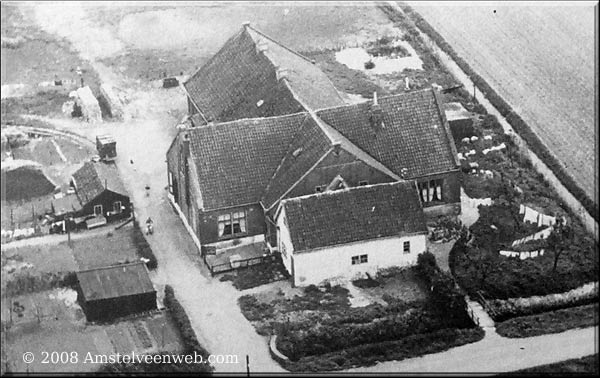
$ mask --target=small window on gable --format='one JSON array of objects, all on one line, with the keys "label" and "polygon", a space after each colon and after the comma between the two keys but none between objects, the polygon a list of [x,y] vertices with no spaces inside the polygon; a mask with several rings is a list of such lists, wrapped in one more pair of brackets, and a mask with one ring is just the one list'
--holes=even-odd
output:
[{"label": "small window on gable", "polygon": [[316,186],[315,188],[315,192],[318,193],[319,193],[323,191],[323,186]]},{"label": "small window on gable", "polygon": [[410,252],[410,241],[405,241],[403,244],[403,250],[404,254],[409,254]]},{"label": "small window on gable", "polygon": [[359,186],[365,186],[369,184],[368,181],[364,180],[363,181],[359,181]]},{"label": "small window on gable", "polygon": [[360,261],[359,256],[352,256],[351,259],[351,264],[354,265],[359,264]]},{"label": "small window on gable", "polygon": [[368,255],[364,254],[366,255],[360,255],[360,263],[367,263],[368,261]]}]

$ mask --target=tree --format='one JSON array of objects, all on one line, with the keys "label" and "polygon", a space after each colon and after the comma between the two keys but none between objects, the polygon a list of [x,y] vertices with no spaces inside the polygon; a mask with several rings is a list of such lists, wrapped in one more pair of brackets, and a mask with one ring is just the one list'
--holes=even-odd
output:
[{"label": "tree", "polygon": [[553,272],[554,274],[557,268],[558,262],[562,254],[567,250],[568,250],[573,241],[573,228],[564,224],[562,218],[559,218],[547,240],[548,248],[552,250],[554,255]]}]

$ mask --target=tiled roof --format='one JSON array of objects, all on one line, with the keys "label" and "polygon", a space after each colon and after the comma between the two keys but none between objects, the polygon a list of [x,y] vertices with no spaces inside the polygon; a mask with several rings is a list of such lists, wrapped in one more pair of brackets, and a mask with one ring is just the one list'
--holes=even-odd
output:
[{"label": "tiled roof", "polygon": [[86,162],[82,167],[73,174],[76,185],[76,194],[83,206],[92,200],[100,194],[106,189],[123,195],[128,196],[127,192],[120,178],[116,165],[111,163],[95,162]]},{"label": "tiled roof", "polygon": [[86,301],[106,299],[153,292],[155,291],[149,276],[144,262],[126,264],[113,266],[96,269],[81,271],[76,273],[79,284]]},{"label": "tiled roof", "polygon": [[[224,122],[238,119],[276,116],[300,112],[305,110],[295,97],[299,97],[310,106],[323,107],[338,106],[344,103],[334,86],[320,69],[305,58],[284,47],[263,34],[249,27],[244,27],[241,31],[228,40],[222,48],[184,84],[188,93],[208,121]],[[288,84],[281,78],[278,69],[285,74]]]},{"label": "tiled roof", "polygon": [[261,200],[265,208],[269,209],[290,189],[322,158],[328,153],[332,147],[332,142],[310,115],[307,115],[301,127],[295,136],[284,157],[270,181]]},{"label": "tiled roof", "polygon": [[292,138],[300,128],[306,117],[305,113],[285,116],[242,120],[199,127],[189,129],[190,147],[196,166],[205,210],[259,202],[261,196],[292,142]]},{"label": "tiled roof", "polygon": [[427,89],[381,98],[379,103],[383,111],[384,128],[377,131],[370,125],[370,108],[372,102],[344,106],[317,111],[317,115],[358,147],[398,175],[402,175],[402,170],[406,169],[404,178],[413,178],[456,169],[458,165],[454,144],[446,122],[433,89]]},{"label": "tiled roof", "polygon": [[[293,246],[296,252],[389,236],[427,232],[424,214],[414,181],[399,182],[343,189],[283,200],[280,205],[284,207]],[[394,254],[399,251],[389,251]]]}]

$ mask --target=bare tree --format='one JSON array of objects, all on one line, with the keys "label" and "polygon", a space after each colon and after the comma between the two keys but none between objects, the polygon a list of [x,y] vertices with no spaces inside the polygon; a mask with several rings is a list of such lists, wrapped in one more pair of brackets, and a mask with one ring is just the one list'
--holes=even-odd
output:
[{"label": "bare tree", "polygon": [[548,248],[552,250],[554,258],[553,269],[553,273],[556,272],[557,266],[560,258],[563,253],[568,250],[573,240],[573,231],[571,227],[564,225],[562,218],[559,218],[547,240],[547,244]]}]

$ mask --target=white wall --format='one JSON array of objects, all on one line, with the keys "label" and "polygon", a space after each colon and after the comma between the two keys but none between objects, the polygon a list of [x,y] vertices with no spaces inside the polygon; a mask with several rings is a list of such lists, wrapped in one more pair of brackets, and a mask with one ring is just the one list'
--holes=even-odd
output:
[{"label": "white wall", "polygon": [[[325,280],[332,279],[353,279],[363,277],[365,273],[374,274],[380,269],[396,266],[408,266],[416,264],[418,254],[426,251],[426,234],[401,237],[383,238],[362,242],[342,245],[314,251],[297,253],[293,254],[294,264],[294,284],[298,286],[306,286],[312,284],[318,285]],[[352,256],[358,256],[368,254],[368,262],[352,265]],[[410,241],[410,254],[403,253],[403,241]]]},{"label": "white wall", "polygon": [[291,257],[294,251],[293,246],[288,228],[285,225],[284,220],[286,216],[284,207],[278,215],[276,223],[278,227],[278,243],[277,248],[281,254],[282,260],[284,265],[289,273],[292,274],[292,264]]}]

